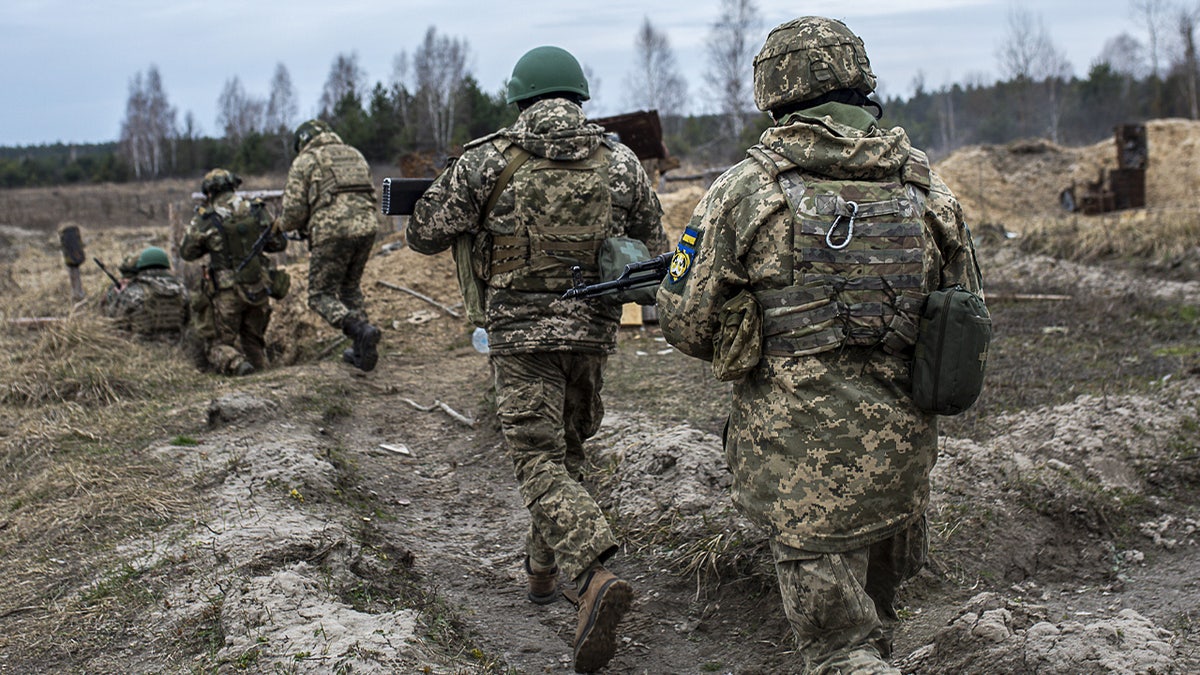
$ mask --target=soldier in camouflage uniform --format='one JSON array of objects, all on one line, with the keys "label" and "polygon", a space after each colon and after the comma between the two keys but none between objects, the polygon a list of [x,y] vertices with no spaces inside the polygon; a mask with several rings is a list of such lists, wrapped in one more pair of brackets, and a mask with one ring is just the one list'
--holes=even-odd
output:
[{"label": "soldier in camouflage uniform", "polygon": [[663,336],[683,352],[712,362],[716,377],[734,382],[732,406],[725,433],[725,454],[734,478],[732,496],[737,507],[769,533],[786,614],[798,641],[806,673],[900,673],[888,664],[896,589],[925,563],[929,475],[937,456],[936,418],[914,407],[909,372],[921,302],[931,290],[958,284],[978,293],[981,284],[974,249],[957,200],[900,128],[885,129],[876,123],[883,109],[867,98],[876,83],[862,43],[841,21],[806,16],[774,28],[754,62],[755,103],[775,121],[743,160],[715,181],[688,223],[657,297]]},{"label": "soldier in camouflage uniform", "polygon": [[615,650],[617,625],[631,603],[631,586],[601,566],[617,549],[617,541],[599,506],[580,481],[585,460],[583,442],[597,431],[604,413],[600,394],[607,355],[615,349],[621,306],[596,299],[562,299],[571,284],[570,266],[578,263],[588,281],[597,280],[597,252],[606,237],[627,236],[643,241],[651,251],[664,251],[669,246],[661,226],[661,207],[634,152],[604,134],[603,128],[586,122],[581,103],[588,98],[587,82],[575,57],[557,46],[532,49],[516,63],[506,97],[522,111],[514,125],[466,144],[462,156],[445,170],[417,203],[407,230],[407,243],[418,252],[432,254],[448,249],[461,234],[472,236],[475,271],[486,283],[483,312],[495,377],[498,413],[523,500],[532,518],[525,548],[530,601],[541,604],[556,599],[558,573],[576,582],[578,613],[574,650],[576,671],[591,672],[606,664]]},{"label": "soldier in camouflage uniform", "polygon": [[103,314],[114,319],[119,327],[141,338],[178,341],[188,319],[189,297],[183,282],[171,274],[169,258],[163,248],[149,247],[122,263],[120,268],[123,278],[121,288],[110,287],[102,303]]},{"label": "soldier in camouflage uniform", "polygon": [[287,177],[279,226],[283,232],[297,231],[307,238],[311,252],[307,304],[328,323],[353,339],[353,347],[343,353],[344,361],[364,371],[374,370],[378,357],[377,346],[381,337],[380,330],[368,322],[361,286],[361,280],[377,234],[377,201],[368,163],[358,150],[348,145],[322,120],[310,120],[300,125],[295,132],[294,149],[298,154],[291,166]]},{"label": "soldier in camouflage uniform", "polygon": [[[252,255],[254,244],[266,229],[272,228],[272,219],[261,200],[248,200],[237,194],[236,189],[242,179],[224,169],[213,169],[205,175],[201,187],[207,203],[198,207],[180,244],[181,258],[191,261],[208,256],[200,288],[193,295],[193,325],[198,336],[206,342],[206,353],[209,366],[224,374],[244,375],[267,368],[268,360],[265,351],[265,335],[271,313],[270,301],[272,284],[270,261],[264,253]],[[279,252],[286,249],[287,241],[281,232],[272,230],[265,243],[264,252]]]}]

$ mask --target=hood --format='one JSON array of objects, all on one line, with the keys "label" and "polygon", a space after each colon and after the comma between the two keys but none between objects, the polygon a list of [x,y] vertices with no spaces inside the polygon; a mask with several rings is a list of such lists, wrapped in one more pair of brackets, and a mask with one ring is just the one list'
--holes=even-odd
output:
[{"label": "hood", "polygon": [[332,131],[326,131],[320,133],[314,137],[306,144],[301,148],[301,152],[318,147],[335,144],[343,144],[344,142],[336,132]]},{"label": "hood", "polygon": [[599,145],[604,132],[602,127],[587,122],[581,107],[564,99],[553,98],[540,101],[523,111],[513,125],[500,134],[534,155],[555,160],[570,161],[588,158]]},{"label": "hood", "polygon": [[[878,180],[897,176],[913,150],[905,131],[899,127],[886,130],[877,126],[869,113],[855,106],[837,103],[831,103],[789,115],[761,135],[760,143],[805,172],[838,180]],[[780,171],[788,170],[793,166],[781,166]]]}]

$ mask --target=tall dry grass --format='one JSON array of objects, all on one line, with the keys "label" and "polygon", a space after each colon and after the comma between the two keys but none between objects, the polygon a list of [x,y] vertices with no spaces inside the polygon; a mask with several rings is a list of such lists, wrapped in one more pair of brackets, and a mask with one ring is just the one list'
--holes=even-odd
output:
[{"label": "tall dry grass", "polygon": [[1159,265],[1169,265],[1200,254],[1200,212],[1191,208],[1142,209],[1091,216],[1079,215],[1031,218],[1026,223],[1021,240],[1022,250],[1079,262],[1113,261]]}]

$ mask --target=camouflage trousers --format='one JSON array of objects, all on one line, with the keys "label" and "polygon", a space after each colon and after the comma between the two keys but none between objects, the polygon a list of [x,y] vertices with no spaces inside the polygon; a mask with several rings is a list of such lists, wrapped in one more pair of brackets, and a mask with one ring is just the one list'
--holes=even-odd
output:
[{"label": "camouflage trousers", "polygon": [[556,565],[568,578],[575,579],[596,562],[602,562],[614,553],[618,543],[599,505],[581,482],[585,458],[583,442],[597,432],[604,413],[600,392],[607,355],[564,352],[543,352],[493,356],[498,414],[523,501],[532,519],[526,538],[526,552],[534,568],[547,569]]},{"label": "camouflage trousers", "polygon": [[887,664],[892,646],[892,633],[897,617],[894,604],[899,586],[919,571],[925,562],[927,551],[927,533],[925,517],[921,517],[912,525],[894,536],[866,547],[842,553],[828,554],[807,553],[772,541],[772,547],[785,613],[798,642],[799,652],[804,657],[804,675],[873,674],[901,675],[899,670]]},{"label": "camouflage trousers", "polygon": [[268,364],[265,348],[265,335],[271,314],[271,306],[265,300],[257,304],[248,302],[235,287],[217,292],[213,297],[209,308],[215,335],[209,339],[206,351],[209,365],[217,371],[226,374],[234,374],[242,362],[247,361],[257,370],[264,370]]},{"label": "camouflage trousers", "polygon": [[332,326],[341,328],[347,315],[362,320],[367,320],[361,286],[361,280],[375,240],[375,233],[354,237],[328,237],[312,247],[309,267],[307,305]]}]

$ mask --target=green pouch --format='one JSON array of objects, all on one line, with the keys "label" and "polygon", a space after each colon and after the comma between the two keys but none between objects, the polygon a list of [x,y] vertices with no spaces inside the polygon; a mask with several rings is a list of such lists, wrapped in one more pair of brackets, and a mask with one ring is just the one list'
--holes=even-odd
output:
[{"label": "green pouch", "polygon": [[277,269],[272,269],[268,271],[270,282],[268,289],[270,296],[275,299],[282,299],[286,297],[290,291],[291,279],[290,275],[285,270]]},{"label": "green pouch", "polygon": [[[627,237],[608,237],[602,242],[598,254],[597,264],[601,281],[612,281],[621,276],[627,264],[648,260],[652,257],[643,241]],[[654,305],[656,292],[660,284],[656,283],[645,287],[624,290],[602,296],[615,304],[634,303],[641,305]]]},{"label": "green pouch", "polygon": [[982,298],[960,286],[935,291],[929,295],[922,310],[912,369],[912,396],[917,407],[927,413],[942,415],[956,415],[970,408],[980,395],[983,386],[987,355],[992,333],[991,317]]},{"label": "green pouch", "polygon": [[719,313],[719,331],[714,337],[714,350],[712,364],[713,375],[720,381],[731,381],[739,379],[751,371],[760,362],[762,350],[762,311],[753,294],[744,290],[723,305]]},{"label": "green pouch", "polygon": [[475,236],[468,234],[461,234],[456,239],[453,245],[453,252],[460,291],[463,297],[465,313],[472,324],[478,327],[486,327],[486,320],[484,308],[484,300],[486,292],[486,284],[476,273],[472,263]]}]

